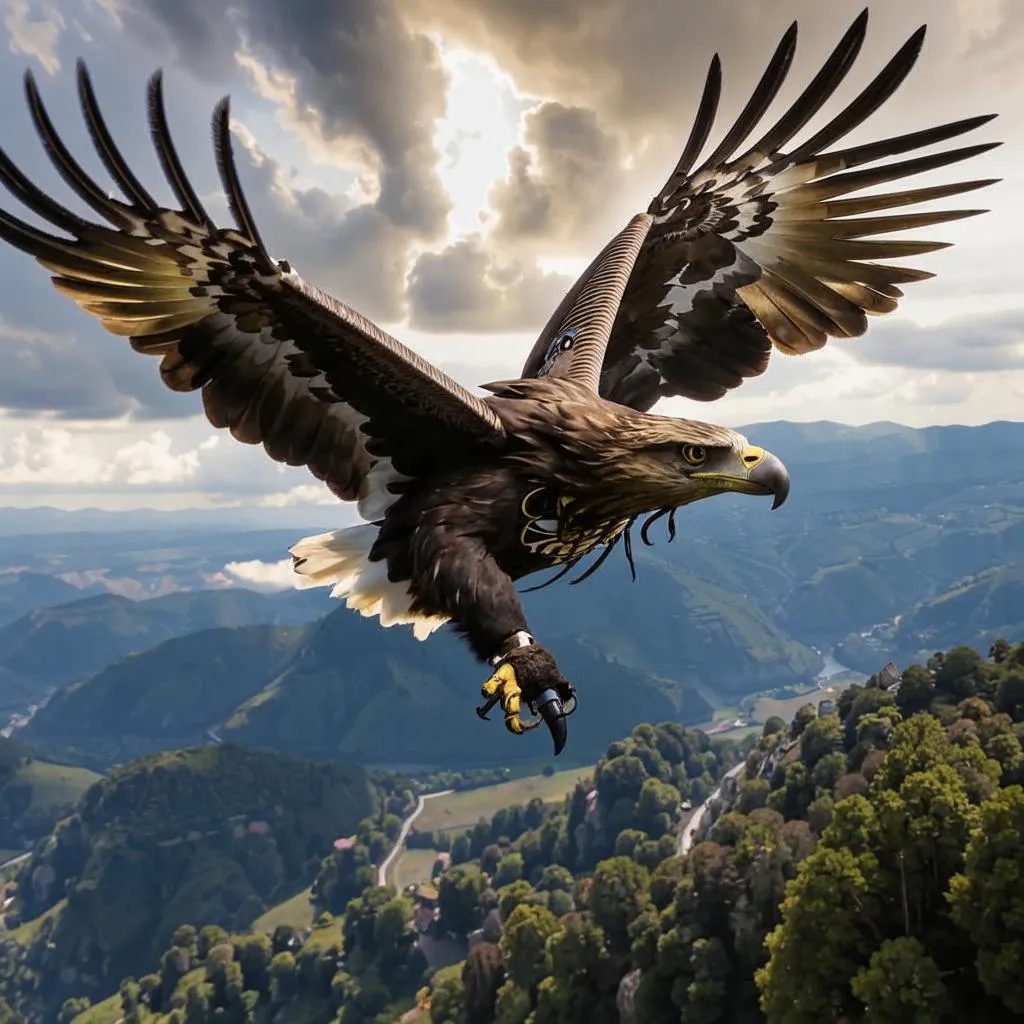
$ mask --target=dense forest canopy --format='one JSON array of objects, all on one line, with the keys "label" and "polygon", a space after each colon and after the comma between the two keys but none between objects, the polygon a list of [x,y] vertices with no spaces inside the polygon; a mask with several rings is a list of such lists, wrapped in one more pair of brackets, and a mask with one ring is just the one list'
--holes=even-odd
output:
[{"label": "dense forest canopy", "polygon": [[[372,806],[347,839],[318,860],[310,896],[318,923],[303,932],[281,924],[270,934],[248,934],[243,924],[191,920],[158,929],[140,967],[119,982],[110,975],[89,994],[62,989],[60,1004],[46,998],[47,952],[74,906],[79,922],[104,913],[99,892],[85,899],[91,872],[77,867],[65,907],[4,947],[4,1021],[36,1020],[41,1008],[82,1024],[203,1024],[214,1021],[391,1024],[670,1024],[692,1022],[1003,1021],[1024,1012],[1024,891],[1024,646],[997,641],[987,657],[961,647],[906,669],[897,685],[884,673],[843,691],[832,714],[807,704],[789,723],[775,717],[742,745],[673,724],[642,725],[609,747],[592,774],[560,802],[509,806],[470,828],[428,837],[448,858],[435,868],[434,888],[379,886],[376,872],[425,780],[374,772]],[[272,795],[248,809],[306,792],[313,778],[359,790],[358,778],[269,756],[209,749],[160,763],[148,759],[95,787],[35,855],[59,848],[68,829],[101,829],[88,857],[166,834],[159,801],[147,794],[181,791],[206,808],[192,824],[216,820],[215,800],[245,804],[244,782],[258,777]],[[734,765],[742,765],[741,780],[710,803],[710,829],[682,856],[679,841],[692,802],[706,799]],[[291,833],[315,834],[296,807]],[[23,874],[19,896],[29,914],[30,885]],[[209,782],[223,757],[225,788]]]}]

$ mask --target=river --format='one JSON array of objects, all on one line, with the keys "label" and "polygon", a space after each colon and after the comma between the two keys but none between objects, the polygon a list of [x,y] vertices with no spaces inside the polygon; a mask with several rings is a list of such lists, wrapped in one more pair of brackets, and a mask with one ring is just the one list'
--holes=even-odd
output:
[{"label": "river", "polygon": [[834,656],[832,647],[824,651],[814,648],[815,652],[822,658],[824,665],[815,678],[816,683],[820,686],[836,676],[846,674],[866,679],[865,675],[839,662]]}]

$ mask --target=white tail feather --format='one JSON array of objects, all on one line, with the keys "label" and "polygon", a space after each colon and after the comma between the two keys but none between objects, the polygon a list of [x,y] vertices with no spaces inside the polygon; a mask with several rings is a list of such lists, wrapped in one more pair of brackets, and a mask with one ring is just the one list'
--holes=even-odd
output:
[{"label": "white tail feather", "polygon": [[387,578],[387,567],[385,561],[369,562],[369,554],[376,540],[379,528],[371,523],[356,526],[303,539],[291,548],[290,552],[295,560],[296,586],[303,589],[321,586],[332,586],[331,598],[346,598],[346,605],[367,617],[378,616],[383,628],[398,624],[412,625],[415,639],[424,640],[449,619],[444,616],[425,616],[411,611],[412,598],[408,581],[392,582]]}]

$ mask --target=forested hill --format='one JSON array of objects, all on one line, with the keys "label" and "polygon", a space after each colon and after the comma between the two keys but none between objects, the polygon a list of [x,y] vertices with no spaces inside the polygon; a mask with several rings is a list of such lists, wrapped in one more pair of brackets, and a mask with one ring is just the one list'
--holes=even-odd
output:
[{"label": "forested hill", "polygon": [[167,945],[175,929],[184,922],[244,929],[270,905],[312,879],[335,839],[352,834],[360,820],[375,813],[378,799],[364,771],[357,766],[295,759],[224,744],[148,757],[115,770],[88,789],[73,814],[60,822],[49,838],[40,842],[18,877],[18,911],[40,956],[35,960],[34,988],[56,992],[78,983],[85,992],[116,985],[120,975],[142,973]]},{"label": "forested hill", "polygon": [[[62,1020],[197,1024],[226,1021],[364,1024],[677,1024],[678,1020],[815,1024],[836,1018],[851,1022],[1010,1021],[1024,1015],[1024,979],[1019,968],[1024,925],[1024,646],[999,641],[986,658],[964,647],[905,669],[898,684],[886,672],[845,690],[832,709],[807,704],[789,724],[774,718],[747,744],[742,781],[713,802],[695,847],[679,856],[678,830],[692,827],[680,787],[697,777],[719,782],[742,748],[672,724],[641,725],[615,744],[563,804],[510,807],[450,838],[450,864],[435,864],[436,896],[427,888],[378,887],[371,866],[387,844],[365,830],[324,859],[312,893],[322,918],[307,936],[280,925],[271,935],[229,934],[221,928],[177,928],[166,951],[93,1013],[78,999],[65,1004]],[[24,954],[8,945],[4,988],[12,1018],[39,1003],[31,982],[47,959],[46,924]],[[386,807],[407,804],[410,779],[383,780]]]}]

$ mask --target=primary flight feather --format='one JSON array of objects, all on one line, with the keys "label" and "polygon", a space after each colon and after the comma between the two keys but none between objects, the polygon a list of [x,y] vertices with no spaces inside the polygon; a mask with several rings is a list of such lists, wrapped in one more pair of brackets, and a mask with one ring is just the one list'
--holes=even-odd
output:
[{"label": "primary flight feather", "polygon": [[49,157],[66,183],[107,225],[86,221],[42,191],[0,149],[0,180],[14,197],[59,233],[41,230],[0,209],[0,236],[51,272],[55,286],[138,352],[158,356],[161,379],[175,391],[200,391],[208,421],[288,465],[304,465],[341,500],[355,501],[365,524],[300,541],[291,549],[298,585],[323,586],[384,625],[410,623],[420,639],[449,621],[492,669],[479,715],[499,703],[510,731],[520,734],[544,720],[560,753],[577,695],[552,656],[532,635],[513,581],[544,568],[571,570],[587,555],[600,552],[581,578],[593,572],[620,542],[631,560],[631,526],[641,517],[643,541],[652,522],[694,501],[727,491],[773,496],[777,508],[789,492],[789,476],[778,458],[725,427],[648,412],[664,395],[711,401],[767,369],[772,349],[799,355],[866,331],[868,316],[894,312],[904,285],[932,275],[886,261],[936,250],[943,244],[899,237],[906,230],[973,215],[981,210],[887,212],[992,184],[984,179],[864,195],[862,191],[979,155],[997,142],[893,159],[978,129],[990,116],[963,120],[845,149],[832,148],[890,97],[915,64],[925,35],[918,29],[864,90],[801,144],[791,143],[830,100],[859,54],[868,24],[865,10],[795,102],[759,136],[754,134],[787,77],[796,47],[796,24],[787,31],[743,111],[698,165],[715,127],[723,73],[714,57],[685,149],[662,191],[597,256],[550,317],[518,378],[484,386],[491,394],[478,398],[355,311],[302,279],[287,262],[269,256],[245,197],[234,161],[227,99],[214,110],[214,150],[235,228],[221,228],[209,217],[181,165],[169,132],[159,72],[148,83],[148,117],[155,149],[179,208],[161,207],[127,166],[104,120],[84,64],[77,68],[82,113],[97,152],[123,199],[101,188],[80,166],[55,131],[31,74],[25,76],[29,111]]}]

